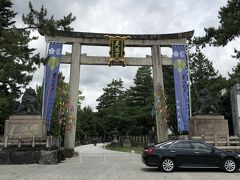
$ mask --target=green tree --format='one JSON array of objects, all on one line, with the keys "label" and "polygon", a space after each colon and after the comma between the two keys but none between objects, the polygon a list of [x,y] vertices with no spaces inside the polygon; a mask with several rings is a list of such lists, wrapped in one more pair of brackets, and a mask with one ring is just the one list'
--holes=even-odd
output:
[{"label": "green tree", "polygon": [[233,134],[233,128],[232,117],[231,100],[230,91],[233,86],[234,85],[240,82],[240,63],[238,63],[236,67],[232,68],[233,73],[229,73],[229,77],[230,77],[227,81],[225,88],[220,97],[219,100],[220,113],[227,119],[228,119],[229,130],[230,134]]},{"label": "green tree", "polygon": [[238,63],[236,67],[232,68],[232,71],[234,72],[230,73],[229,72],[230,80],[230,85],[233,86],[235,84],[240,82],[240,63]]},{"label": "green tree", "polygon": [[226,79],[221,76],[214,68],[211,61],[202,53],[199,47],[196,47],[196,51],[195,52],[190,54],[190,69],[191,93],[193,109],[192,110],[194,111],[196,107],[196,103],[198,98],[198,94],[199,90],[206,88],[208,89],[211,94],[215,99],[216,103],[220,99],[218,99],[221,95],[221,91],[226,87],[226,83],[227,83]]},{"label": "green tree", "polygon": [[8,0],[0,0],[0,24],[1,22],[0,29],[0,103],[1,101],[0,112],[1,124],[3,124],[5,119],[13,112],[14,108],[14,103],[15,99],[19,98],[21,94],[21,88],[24,88],[29,82],[32,78],[32,74],[36,69],[40,62],[39,54],[33,55],[35,49],[29,48],[28,44],[31,40],[29,31],[19,30],[15,27],[15,23],[14,19],[17,14],[11,9],[13,4]]},{"label": "green tree", "polygon": [[[240,36],[240,4],[239,0],[228,0],[226,5],[220,8],[219,13],[218,11],[219,25],[217,28],[213,27],[205,28],[205,35],[202,37],[197,37],[194,39],[194,43],[200,45],[204,46],[205,48],[206,44],[216,46],[226,46],[230,41],[234,40]],[[224,116],[229,120],[230,132],[232,131],[231,128],[232,124],[231,122],[232,118],[231,113],[230,90],[230,88],[235,84],[233,83],[239,82],[240,72],[240,63],[238,62],[237,66],[233,69],[233,73],[229,74],[230,78],[225,87],[226,87],[220,97],[220,109]],[[240,58],[240,51],[235,48],[234,51],[235,54],[231,57],[234,57],[239,60]]]},{"label": "green tree", "polygon": [[55,33],[56,29],[71,30],[69,25],[75,18],[70,14],[66,17],[61,20],[55,21],[52,16],[49,20],[48,18],[47,11],[43,6],[39,12],[33,9],[31,4],[29,2],[30,12],[27,16],[23,16],[23,20],[26,26],[22,27],[15,27],[15,20],[16,13],[12,9],[12,2],[9,0],[0,0],[0,67],[0,123],[3,127],[4,120],[7,119],[9,115],[13,113],[15,104],[15,100],[20,97],[22,88],[25,88],[32,79],[33,72],[35,71],[42,61],[43,59],[40,58],[39,54],[34,54],[35,48],[30,48],[28,44],[32,41],[36,39],[36,37],[30,38],[30,30],[36,29],[47,34],[54,31]]},{"label": "green tree", "polygon": [[[103,94],[96,100],[99,102],[97,107],[99,120],[100,120],[102,125],[104,129],[105,134],[104,135],[110,136],[115,129],[122,135],[124,127],[121,126],[125,120],[124,116],[123,107],[124,91],[123,82],[121,79],[117,80],[113,79],[111,83],[107,85],[107,87],[103,89]],[[126,125],[127,124],[123,125],[126,126]]]},{"label": "green tree", "polygon": [[25,15],[22,16],[23,22],[28,26],[21,29],[29,29],[33,30],[34,29],[38,30],[40,34],[44,35],[55,35],[55,32],[58,30],[70,31],[74,29],[69,26],[74,20],[75,22],[76,16],[72,17],[72,13],[70,13],[66,16],[63,17],[63,19],[57,20],[55,20],[53,14],[49,19],[48,16],[47,9],[42,6],[40,10],[40,11],[35,10],[32,5],[30,1],[29,4],[29,8],[30,12],[25,16]]},{"label": "green tree", "polygon": [[[205,46],[207,44],[215,46],[224,46],[228,44],[231,41],[239,37],[240,35],[240,15],[239,10],[240,4],[239,0],[228,0],[226,5],[220,8],[219,13],[218,11],[219,25],[217,28],[213,27],[206,28],[204,29],[206,34],[202,37],[196,37],[195,39],[195,43]],[[234,51],[236,53],[235,56],[238,59],[240,59],[240,50],[239,52],[236,48]]]},{"label": "green tree", "polygon": [[100,126],[101,126],[97,118],[96,114],[97,113],[92,111],[94,110],[90,107],[88,106],[78,111],[78,116],[76,132],[76,139],[79,140],[83,140],[87,138],[85,136],[87,135],[91,137],[97,136],[98,135],[102,135],[101,129]]},{"label": "green tree", "polygon": [[134,83],[135,85],[131,87],[127,90],[126,97],[126,110],[127,118],[130,124],[131,124],[131,128],[129,128],[129,134],[136,135],[144,135],[148,134],[152,127],[155,127],[155,117],[153,111],[154,104],[153,89],[153,80],[151,74],[151,68],[146,66],[141,66],[143,67],[138,68],[136,75],[134,79]]}]

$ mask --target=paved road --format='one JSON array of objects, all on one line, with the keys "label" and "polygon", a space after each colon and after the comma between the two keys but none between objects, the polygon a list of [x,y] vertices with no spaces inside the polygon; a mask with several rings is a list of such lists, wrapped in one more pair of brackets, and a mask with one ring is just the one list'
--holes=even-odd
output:
[{"label": "paved road", "polygon": [[70,180],[156,180],[162,179],[167,180],[240,180],[240,171],[232,174],[224,173],[219,170],[179,170],[175,172],[171,173],[164,173],[156,168],[152,168],[146,167],[142,162],[141,164],[140,155],[133,157],[131,153],[124,153],[106,150],[102,149],[102,145],[98,144],[97,146],[89,145],[77,147],[76,146],[75,151],[80,151],[81,157],[77,156],[70,159],[68,159],[61,163],[56,165],[36,165],[38,164],[30,165],[0,165],[0,180]]}]

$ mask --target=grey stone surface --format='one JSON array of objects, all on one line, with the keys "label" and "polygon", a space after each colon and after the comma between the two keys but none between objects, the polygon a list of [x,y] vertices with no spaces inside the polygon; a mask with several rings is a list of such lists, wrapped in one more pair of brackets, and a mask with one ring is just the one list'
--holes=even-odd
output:
[{"label": "grey stone surface", "polygon": [[38,115],[11,115],[13,116],[9,116],[9,120],[42,120],[42,116]]},{"label": "grey stone surface", "polygon": [[5,164],[10,164],[10,152],[8,151],[0,151],[0,165]]},{"label": "grey stone surface", "polygon": [[5,123],[5,129],[4,133],[5,138],[7,135],[9,139],[14,138],[20,138],[18,137],[25,138],[32,138],[33,136],[40,137],[46,137],[46,126],[45,121],[41,118],[40,117],[42,116],[26,115],[18,115],[14,116],[10,116],[9,120],[6,120]]},{"label": "grey stone surface", "polygon": [[[81,54],[81,59],[80,64],[83,65],[108,65],[109,57],[99,56],[87,56],[86,52],[85,54]],[[148,55],[147,56],[146,58],[140,57],[125,57],[126,59],[127,66],[152,66],[152,57]],[[63,55],[61,59],[61,63],[66,64],[71,64],[71,55]],[[166,56],[162,56],[162,64],[165,65],[172,65],[173,63],[171,58]]]},{"label": "grey stone surface", "polygon": [[49,180],[47,179],[56,180],[223,180],[227,179],[232,180],[240,180],[240,172],[230,174],[228,173],[224,173],[220,170],[199,170],[195,169],[189,170],[178,170],[172,173],[165,173],[161,172],[158,168],[150,168],[145,166],[141,161],[140,155],[135,155],[135,161],[131,162],[131,153],[123,153],[114,151],[104,150],[107,155],[105,163],[102,154],[103,156],[103,149],[98,145],[96,146],[91,145],[76,147],[75,150],[83,153],[90,156],[83,156],[82,163],[80,163],[79,156],[74,157],[63,162],[55,165],[40,165],[36,164],[28,165],[2,165],[0,169],[0,180]]},{"label": "grey stone surface", "polygon": [[189,135],[190,137],[195,136],[207,135],[209,136],[214,135],[225,136],[229,135],[228,122],[223,116],[205,115],[203,116],[199,115],[197,116],[192,116],[189,122]]},{"label": "grey stone surface", "polygon": [[41,150],[39,154],[39,162],[37,163],[42,164],[57,164],[58,162],[58,151],[56,150],[47,151],[45,150]]},{"label": "grey stone surface", "polygon": [[33,164],[37,163],[37,156],[36,152],[32,151],[15,151],[11,152],[11,164]]},{"label": "grey stone surface", "polygon": [[224,116],[220,115],[195,115],[194,114],[193,119],[198,119],[207,120],[211,119],[212,120],[224,120]]},{"label": "grey stone surface", "polygon": [[236,84],[231,88],[231,103],[232,109],[233,125],[234,135],[236,135],[240,136],[240,83]]},{"label": "grey stone surface", "polygon": [[65,132],[64,144],[64,148],[66,149],[73,150],[75,146],[76,127],[77,111],[78,99],[79,93],[79,89],[80,71],[80,67],[81,47],[80,43],[73,43],[72,48],[72,60],[70,70],[70,95],[69,99],[70,99],[69,103],[70,107],[71,105],[72,111],[70,111],[71,115],[73,118],[74,119],[70,125],[71,128]]},{"label": "grey stone surface", "polygon": [[156,127],[157,141],[160,142],[168,140],[168,128],[166,122],[165,123],[162,117],[158,111],[160,109],[160,105],[161,93],[164,93],[163,70],[162,72],[162,62],[161,49],[159,45],[155,45],[151,47],[153,68],[153,74],[154,92],[154,102],[156,121]]},{"label": "grey stone surface", "polygon": [[59,149],[58,152],[57,156],[58,154],[58,163],[65,160],[66,159],[65,156],[65,150],[63,149]]}]

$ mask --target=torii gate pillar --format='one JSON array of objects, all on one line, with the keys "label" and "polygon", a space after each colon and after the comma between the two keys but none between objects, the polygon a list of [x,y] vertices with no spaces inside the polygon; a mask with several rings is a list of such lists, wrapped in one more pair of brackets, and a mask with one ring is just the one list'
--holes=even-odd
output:
[{"label": "torii gate pillar", "polygon": [[160,101],[162,101],[162,99],[160,97],[160,93],[164,93],[163,73],[162,68],[162,60],[161,56],[160,47],[159,45],[153,45],[151,48],[152,58],[153,70],[153,74],[154,92],[154,103],[156,118],[156,130],[157,138],[158,142],[160,142],[168,140],[168,131],[167,124],[163,119],[161,116],[160,111]]},{"label": "torii gate pillar", "polygon": [[80,70],[80,63],[81,51],[81,47],[80,43],[76,42],[74,42],[72,46],[72,54],[70,72],[70,96],[69,105],[72,106],[71,116],[73,117],[72,122],[70,127],[66,129],[65,134],[64,142],[64,146],[66,153],[66,155],[67,157],[72,155],[75,145],[76,124],[77,122],[77,109],[79,92],[79,88]]}]

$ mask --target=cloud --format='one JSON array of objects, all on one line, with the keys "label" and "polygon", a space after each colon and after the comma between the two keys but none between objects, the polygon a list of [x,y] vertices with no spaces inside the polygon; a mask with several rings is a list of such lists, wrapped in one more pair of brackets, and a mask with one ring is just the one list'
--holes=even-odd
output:
[{"label": "cloud", "polygon": [[[33,6],[39,9],[42,4],[47,7],[49,15],[53,14],[57,20],[70,12],[78,18],[72,25],[76,31],[86,32],[123,33],[155,34],[181,32],[191,30],[195,30],[194,36],[199,36],[204,34],[204,27],[214,26],[218,26],[218,12],[221,6],[225,5],[228,0],[221,0],[215,1],[203,0],[199,1],[193,0],[181,0],[175,1],[157,0],[123,0],[119,1],[105,0],[50,0],[32,0]],[[83,104],[86,105],[96,106],[96,98],[100,96],[104,87],[111,82],[112,78],[116,79],[123,78],[126,87],[133,85],[133,79],[136,73],[137,67],[127,67],[89,66],[81,66],[80,73],[80,84],[79,86],[86,98]],[[231,56],[233,49],[239,45],[239,38],[227,46],[218,48],[212,47],[205,48],[204,52],[209,59],[213,62],[213,65],[222,75],[227,76],[227,71],[228,73],[237,62]],[[28,10],[28,1],[24,0],[13,0],[15,11],[19,12],[17,19],[18,25],[23,25],[21,22],[21,14],[26,14]],[[82,46],[82,53],[87,53],[88,55],[103,56],[108,56],[108,47],[86,47]],[[137,56],[144,57],[151,54],[150,48],[130,48],[126,50],[127,56]],[[46,48],[45,38],[40,36],[39,40],[33,42],[29,45],[36,48],[41,55],[44,56]],[[43,67],[34,74],[32,85],[41,84],[43,76]],[[69,79],[69,75],[70,65],[61,65],[60,69],[66,77],[67,82]],[[162,53],[171,56],[171,48],[164,48]],[[64,46],[64,52],[71,52],[71,46]]]}]

